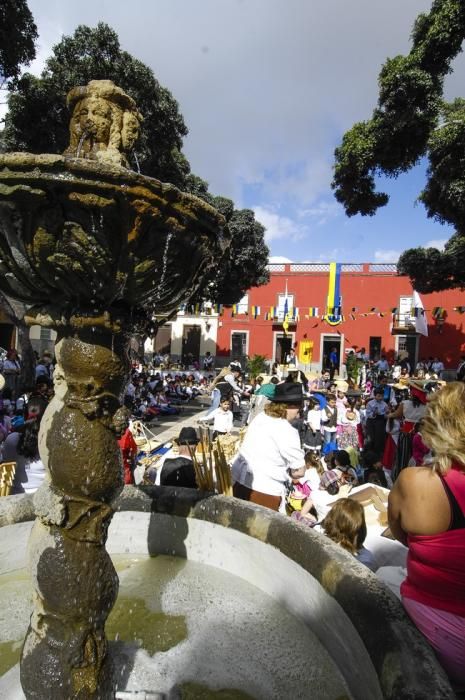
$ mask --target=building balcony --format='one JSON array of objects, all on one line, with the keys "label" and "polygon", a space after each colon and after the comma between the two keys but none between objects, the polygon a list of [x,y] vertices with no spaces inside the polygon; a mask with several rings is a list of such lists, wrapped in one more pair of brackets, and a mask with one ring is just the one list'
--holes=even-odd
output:
[{"label": "building balcony", "polygon": [[415,322],[415,318],[413,317],[403,315],[395,314],[393,318],[391,333],[393,335],[415,335],[417,332]]}]

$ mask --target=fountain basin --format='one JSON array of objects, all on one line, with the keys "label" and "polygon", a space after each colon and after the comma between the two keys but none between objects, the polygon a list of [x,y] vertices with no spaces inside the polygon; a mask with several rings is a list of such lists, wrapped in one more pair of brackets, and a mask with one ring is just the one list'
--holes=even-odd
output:
[{"label": "fountain basin", "polygon": [[57,316],[48,325],[60,326],[59,314],[66,316],[66,305],[73,312],[84,309],[90,312],[130,312],[133,319],[136,312],[152,308],[156,314],[169,314],[200,288],[207,272],[217,263],[230,241],[224,219],[217,211],[195,196],[182,192],[172,185],[136,173],[118,165],[49,154],[10,153],[0,156],[0,289],[15,298],[34,305],[57,309]]},{"label": "fountain basin", "polygon": [[[326,673],[339,678],[346,688],[342,695],[359,700],[386,698],[398,700],[429,697],[436,700],[454,697],[446,678],[425,641],[408,619],[399,602],[368,570],[323,536],[276,513],[242,501],[185,490],[126,487],[115,505],[119,509],[111,524],[107,546],[110,554],[137,557],[165,555],[187,561],[206,570],[211,567],[231,576],[231,580],[259,591],[263,599],[279,606],[284,614],[314,635],[319,645],[318,653]],[[1,572],[16,570],[24,566],[25,543],[30,526],[28,522],[8,527],[2,538]],[[0,524],[28,519],[31,511],[29,497],[7,497],[0,505]],[[284,696],[265,689],[261,696],[253,685],[258,673],[251,664],[249,690],[251,697],[276,698]],[[7,684],[13,685],[15,681],[14,669],[0,680],[0,695],[16,700],[17,695],[5,695]],[[311,688],[300,686],[301,692],[287,697],[312,697]],[[256,664],[257,643],[256,639],[248,654]],[[284,629],[281,656],[290,648]],[[134,685],[135,679],[130,676],[127,688],[159,689]],[[196,665],[195,656],[185,655],[186,666]],[[259,653],[265,653],[267,639],[263,635]],[[225,638],[235,630],[221,625]],[[250,642],[244,629],[243,648]],[[316,693],[315,697],[339,697]],[[140,665],[136,658],[136,668],[140,677]],[[236,660],[228,657],[233,669]],[[298,648],[305,644],[299,636]],[[218,631],[212,630],[212,640]]]}]

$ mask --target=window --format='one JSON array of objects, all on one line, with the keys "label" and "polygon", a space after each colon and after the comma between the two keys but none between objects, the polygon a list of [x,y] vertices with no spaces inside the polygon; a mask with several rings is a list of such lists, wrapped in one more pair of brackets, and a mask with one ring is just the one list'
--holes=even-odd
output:
[{"label": "window", "polygon": [[40,327],[40,340],[43,341],[48,341],[52,340],[51,333],[51,329]]},{"label": "window", "polygon": [[399,303],[399,325],[408,326],[415,323],[415,319],[413,315],[412,316],[413,298],[410,296],[401,296]]},{"label": "window", "polygon": [[375,336],[370,336],[369,341],[369,356],[370,360],[376,361],[380,359],[381,353],[381,337]]},{"label": "window", "polygon": [[244,314],[248,313],[248,294],[246,294],[237,304],[237,314]]},{"label": "window", "polygon": [[242,358],[246,356],[248,348],[247,349],[248,332],[233,332],[231,336],[231,359],[237,359]]},{"label": "window", "polygon": [[284,320],[284,312],[286,300],[287,297],[287,301],[288,311],[294,308],[294,295],[288,294],[283,293],[278,295],[278,305],[277,312],[279,320]]}]

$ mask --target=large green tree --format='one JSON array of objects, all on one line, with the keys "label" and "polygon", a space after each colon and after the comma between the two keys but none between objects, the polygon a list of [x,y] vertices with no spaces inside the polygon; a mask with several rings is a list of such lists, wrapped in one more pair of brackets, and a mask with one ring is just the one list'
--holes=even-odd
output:
[{"label": "large green tree", "polygon": [[266,228],[255,219],[254,211],[248,209],[236,210],[231,199],[220,196],[215,196],[210,193],[206,182],[196,175],[190,174],[187,179],[186,189],[206,201],[220,211],[226,219],[231,237],[231,244],[218,269],[213,271],[198,300],[209,300],[229,305],[238,302],[244,295],[249,288],[266,284],[269,280],[268,263],[269,251],[264,238]]},{"label": "large green tree", "polygon": [[409,275],[416,289],[426,292],[454,287],[465,287],[465,150],[465,100],[458,99],[448,105],[443,99],[444,78],[451,70],[451,63],[461,50],[465,35],[465,2],[461,0],[434,0],[430,12],[418,16],[412,32],[412,48],[408,55],[388,59],[380,71],[378,104],[370,120],[355,124],[344,136],[341,145],[336,149],[333,187],[337,200],[344,205],[347,215],[374,215],[379,207],[386,205],[389,199],[387,193],[375,191],[375,176],[382,174],[395,177],[415,166],[424,155],[428,157],[427,184],[419,198],[425,206],[428,216],[442,223],[453,224],[456,232],[448,242],[443,252],[430,248],[419,248],[406,251],[399,260],[398,269],[400,273]]},{"label": "large green tree", "polygon": [[21,66],[29,64],[36,56],[35,43],[38,35],[37,28],[32,15],[25,0],[0,0],[0,87],[7,81],[16,79],[20,74]]}]

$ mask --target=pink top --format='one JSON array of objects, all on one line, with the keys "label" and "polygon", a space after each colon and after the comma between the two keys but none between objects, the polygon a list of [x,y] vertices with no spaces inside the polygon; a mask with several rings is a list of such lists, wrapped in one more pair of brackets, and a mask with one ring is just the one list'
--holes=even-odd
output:
[{"label": "pink top", "polygon": [[407,579],[401,585],[402,596],[436,609],[443,610],[465,618],[465,528],[463,524],[465,513],[465,472],[455,464],[443,478],[456,500],[457,504],[463,515],[460,527],[435,535],[408,535]]},{"label": "pink top", "polygon": [[309,482],[307,481],[303,483],[299,481],[293,481],[293,489],[301,494],[306,498],[310,497],[311,492],[311,488]]}]

